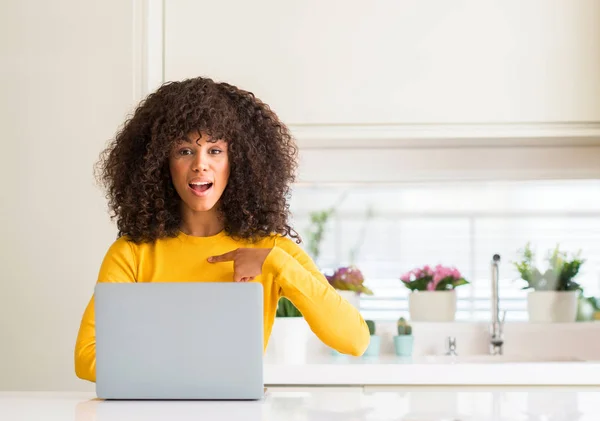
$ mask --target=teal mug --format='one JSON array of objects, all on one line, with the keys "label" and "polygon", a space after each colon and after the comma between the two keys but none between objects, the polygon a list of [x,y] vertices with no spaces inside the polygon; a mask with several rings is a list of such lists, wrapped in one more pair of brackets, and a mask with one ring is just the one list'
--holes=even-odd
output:
[{"label": "teal mug", "polygon": [[394,336],[394,340],[395,350],[397,356],[412,356],[414,339],[412,335],[402,335],[398,336]]},{"label": "teal mug", "polygon": [[368,357],[379,356],[380,352],[380,349],[381,337],[376,335],[371,335],[370,338],[370,342],[368,346],[363,355],[363,356]]}]

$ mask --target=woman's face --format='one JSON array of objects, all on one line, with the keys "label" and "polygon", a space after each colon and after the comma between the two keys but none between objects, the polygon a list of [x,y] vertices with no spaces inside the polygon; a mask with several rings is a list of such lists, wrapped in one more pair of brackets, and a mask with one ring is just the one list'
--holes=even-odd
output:
[{"label": "woman's face", "polygon": [[222,140],[213,141],[204,133],[193,132],[188,135],[187,139],[176,143],[171,152],[169,159],[169,164],[172,181],[177,192],[185,205],[193,211],[209,211],[217,204],[227,184],[230,173],[230,168],[228,156],[228,143]]}]

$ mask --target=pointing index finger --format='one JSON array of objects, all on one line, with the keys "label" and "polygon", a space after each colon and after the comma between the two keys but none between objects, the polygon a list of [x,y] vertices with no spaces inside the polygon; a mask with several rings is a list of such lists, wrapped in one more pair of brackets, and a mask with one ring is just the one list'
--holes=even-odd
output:
[{"label": "pointing index finger", "polygon": [[208,262],[212,263],[223,262],[232,261],[234,260],[234,256],[235,250],[228,252],[221,255],[213,256],[212,256],[208,258]]}]

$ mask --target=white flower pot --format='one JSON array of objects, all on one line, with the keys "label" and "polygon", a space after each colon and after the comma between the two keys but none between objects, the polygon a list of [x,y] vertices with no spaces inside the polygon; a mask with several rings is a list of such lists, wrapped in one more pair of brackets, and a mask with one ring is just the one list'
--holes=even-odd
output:
[{"label": "white flower pot", "polygon": [[448,291],[418,291],[409,293],[409,311],[411,321],[436,322],[449,322],[455,320],[457,298],[454,290]]},{"label": "white flower pot", "polygon": [[578,302],[578,291],[533,291],[528,294],[527,301],[527,307],[530,322],[559,323],[576,322]]},{"label": "white flower pot", "polygon": [[336,290],[341,296],[352,304],[355,308],[360,309],[360,295],[353,291],[340,290]]},{"label": "white flower pot", "polygon": [[306,321],[303,317],[276,317],[272,328],[266,353],[269,358],[272,358],[279,363],[294,364],[302,364],[306,363],[307,357],[307,351],[309,347],[309,341],[314,334],[312,332]]}]

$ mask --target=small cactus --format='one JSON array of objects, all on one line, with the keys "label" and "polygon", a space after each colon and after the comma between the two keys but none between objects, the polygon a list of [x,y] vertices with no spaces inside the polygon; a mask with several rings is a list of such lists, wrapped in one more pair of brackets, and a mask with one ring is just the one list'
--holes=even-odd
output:
[{"label": "small cactus", "polygon": [[366,323],[369,329],[369,331],[371,336],[375,335],[376,330],[375,327],[375,322],[372,320],[366,320]]},{"label": "small cactus", "polygon": [[397,323],[397,327],[398,333],[399,336],[406,335],[411,335],[412,333],[412,328],[406,321],[403,317],[400,317],[400,318]]}]

